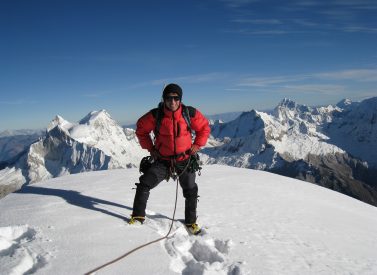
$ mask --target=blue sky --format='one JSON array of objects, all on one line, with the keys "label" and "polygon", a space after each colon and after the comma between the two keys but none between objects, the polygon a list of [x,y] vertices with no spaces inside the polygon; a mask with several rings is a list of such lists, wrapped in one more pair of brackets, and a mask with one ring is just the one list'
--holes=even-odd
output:
[{"label": "blue sky", "polygon": [[373,0],[339,0],[317,1],[305,0],[289,1],[247,0],[171,1],[78,1],[1,0],[0,5],[0,129],[44,128],[57,113],[69,121],[76,122],[93,110],[105,109],[120,123],[131,123],[158,103],[164,83],[176,82],[183,88],[185,104],[196,106],[205,114],[273,108],[285,97],[307,105],[334,104],[344,98],[359,100],[377,95],[377,2]]}]

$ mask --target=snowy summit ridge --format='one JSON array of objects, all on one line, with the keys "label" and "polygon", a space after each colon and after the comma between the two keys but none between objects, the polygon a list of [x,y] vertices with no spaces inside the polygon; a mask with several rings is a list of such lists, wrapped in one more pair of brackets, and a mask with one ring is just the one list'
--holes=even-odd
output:
[{"label": "snowy summit ridge", "polygon": [[[201,201],[198,205],[198,221],[203,227],[203,235],[191,236],[180,222],[175,222],[168,238],[158,243],[145,247],[129,256],[99,271],[98,274],[226,274],[231,275],[266,274],[290,275],[295,274],[377,274],[377,255],[375,251],[377,244],[377,208],[333,191],[311,184],[266,172],[218,165],[206,166],[199,180]],[[174,203],[175,188],[173,182],[164,182],[152,192],[147,211],[146,222],[141,226],[130,226],[126,223],[132,212],[132,203],[134,195],[130,190],[139,174],[138,169],[116,170],[91,172],[56,178],[24,187],[20,192],[11,194],[0,200],[1,217],[0,222],[0,274],[28,274],[32,272],[39,274],[83,274],[141,245],[166,235],[171,223],[171,214]],[[176,219],[184,217],[184,201],[180,199],[177,205]]]}]

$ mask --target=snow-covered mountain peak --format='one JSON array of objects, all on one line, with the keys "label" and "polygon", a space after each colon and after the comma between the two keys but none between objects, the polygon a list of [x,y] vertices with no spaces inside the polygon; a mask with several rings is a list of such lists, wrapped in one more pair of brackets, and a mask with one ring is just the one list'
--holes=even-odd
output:
[{"label": "snow-covered mountain peak", "polygon": [[274,110],[275,112],[292,111],[299,114],[301,113],[305,113],[312,112],[313,109],[303,104],[299,104],[292,100],[287,98],[284,98],[277,106]]},{"label": "snow-covered mountain peak", "polygon": [[[58,115],[53,119],[48,128],[48,132],[58,126],[61,131],[74,140],[96,148],[101,150],[109,156],[113,156],[118,155],[122,160],[127,154],[125,152],[130,150],[126,147],[130,146],[130,141],[133,145],[130,147],[138,147],[138,143],[134,134],[134,130],[130,129],[124,130],[110,115],[106,110],[101,110],[99,111],[92,111],[77,123],[73,123],[69,122],[60,116]],[[134,148],[136,154],[141,149]]]},{"label": "snow-covered mountain peak", "polygon": [[[348,125],[353,125],[358,128],[362,127],[367,128],[370,133],[377,130],[375,126],[377,122],[377,97],[373,97],[375,98],[370,98],[356,104],[352,102],[352,108],[349,108],[344,112],[340,115],[337,116],[338,119],[347,120],[346,124],[342,123],[341,127],[343,127],[347,124]],[[349,129],[353,131],[355,129]]]},{"label": "snow-covered mountain peak", "polygon": [[294,101],[288,98],[284,98],[277,106],[277,108],[282,107],[288,108],[291,109],[295,109],[297,105],[298,104]]},{"label": "snow-covered mountain peak", "polygon": [[47,131],[49,131],[56,127],[56,126],[60,126],[63,130],[68,129],[73,126],[72,125],[72,124],[59,115],[56,115],[55,117],[50,123],[47,128]]},{"label": "snow-covered mountain peak", "polygon": [[337,114],[332,124],[329,124],[326,128],[326,133],[331,139],[331,141],[355,156],[359,158],[367,161],[370,166],[377,167],[377,151],[373,149],[377,143],[377,97],[367,99],[361,102],[352,103],[348,108]]},{"label": "snow-covered mountain peak", "polygon": [[244,113],[233,121],[212,126],[212,134],[216,141],[211,143],[210,147],[202,152],[207,155],[202,158],[209,164],[218,163],[242,167],[267,170],[321,184],[336,190],[344,190],[344,192],[376,206],[377,191],[374,190],[377,164],[377,151],[373,149],[377,143],[377,97],[355,103],[346,99],[334,106],[312,107],[298,104],[292,100],[283,99],[272,113],[268,113],[252,111]]},{"label": "snow-covered mountain peak", "polygon": [[293,124],[292,120],[314,120],[309,117],[312,115],[313,110],[312,108],[305,105],[298,104],[292,100],[291,100],[284,98],[277,107],[273,110],[272,115],[285,125],[285,123],[289,124]]},{"label": "snow-covered mountain peak", "polygon": [[260,112],[257,111],[253,109],[254,110],[252,110],[248,112],[243,112],[235,121],[242,124],[254,124],[253,122],[260,120],[261,116],[260,117]]},{"label": "snow-covered mountain peak", "polygon": [[342,109],[345,109],[352,105],[354,103],[349,99],[343,99],[337,103],[336,106]]},{"label": "snow-covered mountain peak", "polygon": [[8,185],[10,181],[18,189],[23,183],[32,183],[53,177],[57,177],[65,174],[76,173],[86,171],[132,167],[136,167],[145,153],[140,147],[135,135],[135,131],[131,129],[123,130],[124,129],[115,122],[105,110],[90,112],[87,116],[78,123],[71,123],[58,115],[50,123],[44,136],[33,143],[20,155],[11,163],[7,163],[7,168],[0,171],[0,181]]},{"label": "snow-covered mountain peak", "polygon": [[62,117],[58,115],[51,121],[47,129],[48,132],[55,128],[57,126],[59,126],[60,130],[67,134],[67,135],[73,139],[87,144],[93,146],[100,140],[104,140],[108,138],[113,134],[124,135],[123,129],[117,124],[105,110],[99,111],[93,111],[91,112],[77,123],[73,123],[69,122]]},{"label": "snow-covered mountain peak", "polygon": [[130,129],[124,130],[110,115],[106,110],[102,110],[98,111],[93,111],[80,120],[78,124],[70,124],[70,126],[67,130],[72,138],[80,142],[99,149],[115,159],[120,163],[122,167],[129,166],[135,166],[141,157],[141,151],[137,140],[135,136],[134,130]]},{"label": "snow-covered mountain peak", "polygon": [[82,119],[80,120],[79,124],[86,124],[90,125],[99,124],[106,124],[110,122],[113,124],[114,121],[110,115],[106,110],[103,109],[99,111],[93,111],[91,112]]},{"label": "snow-covered mountain peak", "polygon": [[226,156],[219,161],[234,163],[236,166],[245,167],[251,167],[259,169],[261,163],[270,168],[276,166],[282,158],[288,161],[305,159],[311,154],[318,156],[332,155],[336,153],[344,153],[344,151],[334,145],[324,142],[329,138],[318,130],[322,122],[331,121],[331,115],[335,108],[331,106],[318,108],[314,108],[298,104],[290,99],[284,99],[275,109],[273,113],[269,114],[253,110],[249,112],[244,112],[236,119],[230,122],[219,125],[214,125],[212,132],[213,136],[224,142],[222,151],[216,150],[215,155],[223,154],[237,154],[237,162],[231,162],[234,160]]},{"label": "snow-covered mountain peak", "polygon": [[332,120],[334,111],[339,112],[343,111],[340,107],[329,105],[325,107],[311,107],[304,105],[298,104],[291,100],[285,99],[274,109],[271,115],[275,117],[278,121],[284,125],[291,127],[304,124],[308,127],[315,127],[325,122],[331,122]]},{"label": "snow-covered mountain peak", "polygon": [[248,136],[254,132],[258,131],[259,129],[263,129],[265,125],[263,119],[261,119],[261,113],[254,110],[247,112],[243,112],[239,117],[232,121],[227,123],[218,123],[213,125],[212,135],[219,137],[239,137]]}]

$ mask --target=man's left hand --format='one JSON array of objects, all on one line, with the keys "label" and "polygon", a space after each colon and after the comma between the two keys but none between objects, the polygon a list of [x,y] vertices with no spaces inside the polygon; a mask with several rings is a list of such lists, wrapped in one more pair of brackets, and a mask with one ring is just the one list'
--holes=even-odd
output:
[{"label": "man's left hand", "polygon": [[190,154],[193,155],[194,155],[200,150],[200,146],[193,144],[190,150]]}]

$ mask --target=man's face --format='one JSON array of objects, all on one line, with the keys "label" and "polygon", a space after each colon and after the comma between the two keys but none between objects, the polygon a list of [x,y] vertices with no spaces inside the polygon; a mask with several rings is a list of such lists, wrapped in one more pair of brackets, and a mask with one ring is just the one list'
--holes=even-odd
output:
[{"label": "man's face", "polygon": [[180,104],[180,102],[179,97],[177,93],[169,93],[166,97],[164,101],[166,107],[172,111],[174,112],[175,111],[179,108]]}]

